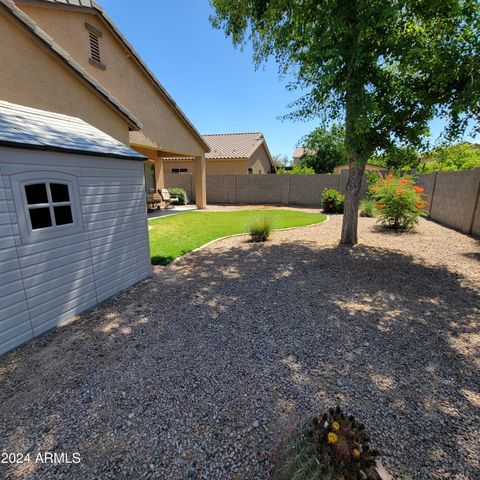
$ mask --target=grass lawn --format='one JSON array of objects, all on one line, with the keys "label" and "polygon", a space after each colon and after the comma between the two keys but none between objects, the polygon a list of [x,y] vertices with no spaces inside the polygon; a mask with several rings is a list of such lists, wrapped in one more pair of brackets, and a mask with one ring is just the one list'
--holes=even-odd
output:
[{"label": "grass lawn", "polygon": [[274,229],[303,226],[323,222],[326,218],[325,214],[288,210],[240,210],[242,211],[219,212],[213,212],[193,211],[161,218],[149,219],[149,231],[151,258],[153,264],[165,265],[182,255],[189,252],[210,241],[224,236],[248,232],[251,222],[258,218],[267,218],[271,220]]}]

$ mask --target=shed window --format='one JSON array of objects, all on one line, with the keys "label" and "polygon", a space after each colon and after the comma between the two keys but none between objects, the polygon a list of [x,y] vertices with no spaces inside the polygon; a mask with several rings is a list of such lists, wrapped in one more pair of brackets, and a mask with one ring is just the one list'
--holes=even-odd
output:
[{"label": "shed window", "polygon": [[172,173],[176,174],[183,173],[188,173],[188,168],[172,168]]},{"label": "shed window", "polygon": [[44,182],[46,183],[40,183],[28,184],[24,186],[29,217],[32,230],[35,230],[73,224],[73,219],[69,188],[69,184]]}]

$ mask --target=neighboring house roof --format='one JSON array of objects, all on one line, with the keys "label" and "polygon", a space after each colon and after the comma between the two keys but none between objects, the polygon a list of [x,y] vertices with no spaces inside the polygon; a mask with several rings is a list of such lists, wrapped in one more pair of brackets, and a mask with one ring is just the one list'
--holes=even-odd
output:
[{"label": "neighboring house roof", "polygon": [[305,149],[302,147],[296,147],[293,154],[293,158],[300,158],[304,153]]},{"label": "neighboring house roof", "polygon": [[[33,3],[46,3],[57,4],[64,7],[70,7],[79,9],[83,9],[87,8],[92,10],[100,16],[107,25],[123,44],[143,71],[148,76],[159,91],[187,125],[194,135],[206,149],[207,153],[209,149],[208,145],[204,140],[201,135],[173,99],[164,87],[149,68],[138,53],[122,33],[116,26],[113,21],[105,12],[99,4],[92,0],[37,0]],[[28,4],[32,2],[21,0]]]},{"label": "neighboring house roof", "polygon": [[48,150],[75,152],[91,155],[140,160],[145,160],[146,157],[131,149],[109,135],[78,118],[0,101],[0,145]]},{"label": "neighboring house roof", "polygon": [[[210,147],[210,152],[205,154],[205,159],[246,159],[250,158],[260,145],[264,145],[270,162],[273,166],[273,161],[262,132],[249,132],[247,133],[211,134],[202,135]],[[194,157],[165,157],[164,160],[176,160],[191,159]]]},{"label": "neighboring house roof", "polygon": [[62,48],[28,16],[24,13],[10,0],[0,0],[0,8],[2,7],[21,24],[43,44],[59,59],[85,83],[91,88],[93,88],[100,97],[122,117],[133,130],[138,130],[142,128],[141,122],[113,96],[92,76]]},{"label": "neighboring house roof", "polygon": [[254,152],[264,141],[263,133],[257,132],[251,133],[212,134],[202,136],[209,145],[211,150],[211,151],[204,156],[208,159],[231,158],[229,159],[249,158]]}]

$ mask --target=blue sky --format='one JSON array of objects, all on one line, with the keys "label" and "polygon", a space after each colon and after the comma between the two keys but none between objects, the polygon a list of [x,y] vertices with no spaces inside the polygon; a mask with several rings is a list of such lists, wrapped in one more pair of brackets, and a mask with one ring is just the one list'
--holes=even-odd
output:
[{"label": "blue sky", "polygon": [[[284,154],[290,157],[297,142],[318,125],[316,121],[302,122],[282,121],[277,118],[288,112],[287,105],[299,96],[300,92],[286,92],[287,79],[279,80],[276,64],[272,61],[255,71],[250,48],[246,48],[243,52],[233,47],[230,39],[226,39],[223,32],[212,28],[208,19],[211,10],[207,0],[139,0],[135,2],[124,0],[99,0],[100,3],[196,127],[202,134],[253,131],[263,132],[273,155]],[[432,126],[433,133],[438,134],[442,124],[437,120]]]}]

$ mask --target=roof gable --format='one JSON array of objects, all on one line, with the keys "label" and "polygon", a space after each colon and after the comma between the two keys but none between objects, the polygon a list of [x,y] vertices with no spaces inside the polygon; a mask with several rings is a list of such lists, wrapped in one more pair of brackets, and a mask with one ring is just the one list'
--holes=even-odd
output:
[{"label": "roof gable", "polygon": [[161,83],[143,60],[140,55],[98,3],[92,0],[16,0],[20,3],[33,5],[66,8],[76,11],[89,11],[97,15],[128,52],[140,68],[164,98],[169,105],[191,132],[200,144],[208,152],[209,146],[185,114],[180,108]]},{"label": "roof gable", "polygon": [[51,150],[57,150],[82,153],[86,154],[128,159],[145,160],[144,156],[126,146],[109,135],[78,118],[0,101],[0,144],[11,146]]}]

